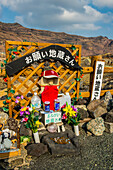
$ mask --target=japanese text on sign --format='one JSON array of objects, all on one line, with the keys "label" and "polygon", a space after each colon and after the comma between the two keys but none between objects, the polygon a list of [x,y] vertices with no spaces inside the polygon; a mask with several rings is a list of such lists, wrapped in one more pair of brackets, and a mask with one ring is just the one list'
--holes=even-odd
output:
[{"label": "japanese text on sign", "polygon": [[101,90],[102,82],[103,77],[104,67],[105,62],[103,61],[96,61],[95,75],[94,78],[93,87],[92,91],[91,100],[95,100],[100,98],[100,94]]},{"label": "japanese text on sign", "polygon": [[25,60],[26,64],[30,64],[30,63],[44,59],[48,57],[51,58],[53,58],[56,59],[54,58],[58,59],[58,58],[65,61],[65,62],[71,64],[69,65],[74,66],[74,59],[73,59],[68,55],[66,55],[66,54],[64,51],[58,50],[58,53],[55,49],[51,49],[48,51],[41,52],[39,51],[32,53],[32,55],[30,56],[26,56]]},{"label": "japanese text on sign", "polygon": [[61,112],[54,112],[52,113],[44,114],[45,118],[45,123],[44,121],[45,125],[51,123],[56,123],[61,122]]}]

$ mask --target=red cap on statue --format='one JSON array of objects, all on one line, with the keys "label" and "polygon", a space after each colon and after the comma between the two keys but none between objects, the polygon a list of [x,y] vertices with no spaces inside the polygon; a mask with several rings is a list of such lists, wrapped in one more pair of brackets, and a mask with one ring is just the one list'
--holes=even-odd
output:
[{"label": "red cap on statue", "polygon": [[56,72],[52,70],[45,70],[47,71],[43,71],[41,74],[41,77],[49,78],[53,78],[58,77],[58,76],[57,72]]}]

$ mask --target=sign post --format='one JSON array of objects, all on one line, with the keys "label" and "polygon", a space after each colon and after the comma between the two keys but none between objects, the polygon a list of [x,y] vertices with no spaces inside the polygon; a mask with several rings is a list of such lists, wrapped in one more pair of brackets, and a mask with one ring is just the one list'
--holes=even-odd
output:
[{"label": "sign post", "polygon": [[100,99],[100,94],[101,90],[102,82],[103,77],[104,69],[105,62],[103,61],[96,61],[95,68],[94,77],[92,90],[91,99],[92,100]]}]

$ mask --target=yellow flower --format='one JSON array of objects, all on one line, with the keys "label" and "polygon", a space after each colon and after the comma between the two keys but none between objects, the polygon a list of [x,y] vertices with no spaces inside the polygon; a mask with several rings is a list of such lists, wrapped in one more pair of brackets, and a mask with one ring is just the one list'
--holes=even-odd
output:
[{"label": "yellow flower", "polygon": [[35,123],[39,129],[39,125],[41,124],[41,121],[40,123],[38,119]]},{"label": "yellow flower", "polygon": [[74,115],[75,112],[73,110],[69,104],[68,106],[65,106],[67,107],[62,110],[65,112],[65,115],[69,114],[70,116]]},{"label": "yellow flower", "polygon": [[26,111],[26,109],[28,108],[25,107],[21,108],[21,111]]},{"label": "yellow flower", "polygon": [[63,110],[65,113],[65,114],[69,113],[69,112],[72,108],[71,109],[70,105],[66,106]]},{"label": "yellow flower", "polygon": [[75,111],[70,111],[69,114],[71,117],[74,116],[75,116]]}]

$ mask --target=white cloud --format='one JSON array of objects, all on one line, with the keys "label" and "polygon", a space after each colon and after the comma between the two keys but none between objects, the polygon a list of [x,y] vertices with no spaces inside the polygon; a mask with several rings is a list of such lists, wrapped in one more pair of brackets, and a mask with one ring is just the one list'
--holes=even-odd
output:
[{"label": "white cloud", "polygon": [[[41,29],[47,29],[55,31],[59,31],[72,32],[76,29],[81,30],[97,30],[101,28],[98,24],[106,21],[109,22],[113,20],[112,15],[104,14],[103,14],[97,10],[87,4],[91,1],[89,0],[53,0],[4,0],[0,0],[0,4],[7,7],[11,10],[16,12],[20,15],[15,17],[15,21],[18,22],[24,26]],[[96,3],[96,0],[94,0],[93,1],[93,3]],[[100,2],[100,0],[97,0],[98,1]]]},{"label": "white cloud", "polygon": [[102,7],[106,7],[113,8],[113,0],[94,0],[92,1],[95,6]]},{"label": "white cloud", "polygon": [[101,28],[100,26],[96,26],[93,24],[74,24],[70,26],[69,25],[67,29],[70,31],[70,29],[73,33],[75,30],[81,29],[82,30],[91,30],[92,31],[97,30]]},{"label": "white cloud", "polygon": [[16,16],[15,18],[15,22],[17,22],[23,25],[24,25],[23,17],[21,16]]}]

